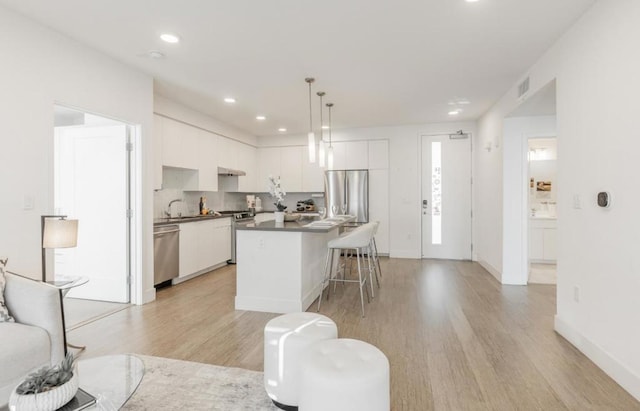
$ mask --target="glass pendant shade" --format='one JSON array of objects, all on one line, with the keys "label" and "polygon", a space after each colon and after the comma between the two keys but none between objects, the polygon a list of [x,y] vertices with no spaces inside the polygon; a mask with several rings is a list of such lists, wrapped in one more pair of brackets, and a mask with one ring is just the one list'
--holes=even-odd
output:
[{"label": "glass pendant shade", "polygon": [[325,144],[323,140],[321,139],[319,143],[318,153],[319,161],[319,167],[325,167],[325,156],[326,158],[325,149]]},{"label": "glass pendant shade", "polygon": [[315,135],[314,132],[309,132],[308,135],[308,141],[309,159],[310,163],[315,163],[316,159]]},{"label": "glass pendant shade", "polygon": [[327,168],[328,170],[332,170],[333,168],[334,158],[333,147],[331,146],[329,146],[327,150]]}]

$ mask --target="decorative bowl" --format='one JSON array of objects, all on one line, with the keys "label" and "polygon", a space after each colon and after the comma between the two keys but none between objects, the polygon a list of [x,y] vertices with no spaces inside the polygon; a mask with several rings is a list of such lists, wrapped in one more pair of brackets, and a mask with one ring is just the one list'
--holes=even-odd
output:
[{"label": "decorative bowl", "polygon": [[34,394],[22,395],[16,393],[15,388],[11,394],[9,402],[9,410],[14,411],[28,410],[49,411],[54,411],[66,404],[76,395],[79,385],[79,381],[77,369],[75,369],[70,380],[62,385],[45,392]]}]

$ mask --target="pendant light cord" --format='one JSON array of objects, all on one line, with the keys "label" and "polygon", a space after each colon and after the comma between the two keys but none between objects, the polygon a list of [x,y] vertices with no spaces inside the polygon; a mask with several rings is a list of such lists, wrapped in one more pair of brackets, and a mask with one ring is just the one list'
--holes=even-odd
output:
[{"label": "pendant light cord", "polygon": [[312,81],[308,81],[309,89],[309,103],[310,121],[310,127],[309,132],[311,132],[313,131],[312,126],[312,96],[311,85]]}]

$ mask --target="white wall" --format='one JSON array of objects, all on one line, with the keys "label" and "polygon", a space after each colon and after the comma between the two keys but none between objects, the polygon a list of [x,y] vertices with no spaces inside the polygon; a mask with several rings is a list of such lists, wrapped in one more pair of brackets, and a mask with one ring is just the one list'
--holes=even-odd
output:
[{"label": "white wall", "polygon": [[[476,131],[476,122],[453,122],[421,125],[382,127],[341,130],[334,131],[332,137],[334,141],[372,140],[389,139],[390,187],[390,256],[401,258],[421,258],[421,198],[420,135],[451,134],[461,129],[474,135]],[[306,136],[276,136],[259,138],[259,146],[306,145]],[[329,139],[325,134],[325,140]]]},{"label": "white wall", "polygon": [[[634,396],[640,400],[640,328],[637,321],[640,308],[640,219],[637,214],[640,195],[635,177],[640,174],[638,155],[640,151],[640,120],[637,97],[640,93],[640,55],[637,45],[640,34],[640,3],[636,0],[599,0],[529,71],[532,94],[555,78],[557,89],[558,180],[558,274],[556,330],[566,337]],[[502,258],[502,241],[490,233],[488,225],[504,223],[502,211],[478,207],[479,220],[486,222],[479,236],[479,258],[497,265]],[[502,124],[505,116],[517,106],[515,85],[479,122],[479,140],[502,136]],[[476,151],[476,162],[482,178],[477,180],[479,192],[500,196],[501,191],[493,185],[492,177],[498,175],[502,181],[502,160],[499,155],[491,156]],[[611,191],[614,205],[609,209],[598,208],[595,203],[596,193],[602,190]],[[581,196],[581,209],[573,207],[573,195]],[[579,287],[579,301],[574,300],[574,287]]]},{"label": "white wall", "polygon": [[162,96],[158,95],[154,95],[154,105],[153,109],[155,113],[160,114],[206,130],[218,135],[233,139],[253,146],[257,146],[257,138],[254,136],[207,115]]},{"label": "white wall", "polygon": [[[152,122],[152,79],[74,41],[5,9],[0,6],[0,36],[7,41],[0,42],[2,61],[0,65],[0,120],[1,127],[0,172],[0,255],[9,256],[9,269],[34,278],[40,278],[40,215],[53,213],[53,154],[54,102],[142,126],[142,145],[136,152],[142,162],[142,171],[136,177],[136,185],[142,188],[137,199],[141,207],[136,212],[136,222],[142,233],[140,254],[135,262],[144,275],[144,281],[136,291],[138,298],[146,300],[153,299],[155,295],[153,288],[152,203],[152,175],[150,130]],[[34,198],[34,209],[24,210],[25,196]],[[109,201],[98,197],[95,201]]]}]

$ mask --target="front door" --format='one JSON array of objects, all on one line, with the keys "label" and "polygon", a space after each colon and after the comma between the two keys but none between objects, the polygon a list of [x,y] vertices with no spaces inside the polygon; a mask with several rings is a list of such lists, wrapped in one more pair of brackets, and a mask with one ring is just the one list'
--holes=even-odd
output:
[{"label": "front door", "polygon": [[454,134],[452,135],[428,136],[421,136],[422,151],[422,258],[471,260],[471,140],[468,134],[464,135]]}]

